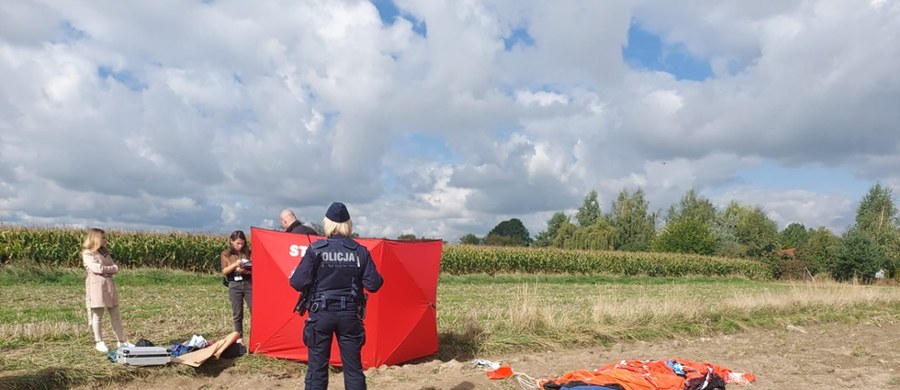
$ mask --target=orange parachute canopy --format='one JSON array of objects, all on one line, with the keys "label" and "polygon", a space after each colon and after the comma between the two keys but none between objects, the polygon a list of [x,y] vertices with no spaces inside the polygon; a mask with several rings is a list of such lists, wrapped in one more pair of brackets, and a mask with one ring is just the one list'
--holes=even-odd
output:
[{"label": "orange parachute canopy", "polygon": [[566,385],[579,384],[605,386],[617,385],[627,390],[681,390],[687,388],[705,389],[707,385],[720,381],[723,385],[727,383],[742,384],[749,384],[756,380],[752,373],[736,373],[729,369],[712,363],[705,363],[679,359],[672,359],[667,361],[655,360],[625,360],[603,366],[595,370],[579,370],[571,371],[559,377],[538,380],[539,387],[547,389],[555,389]]}]

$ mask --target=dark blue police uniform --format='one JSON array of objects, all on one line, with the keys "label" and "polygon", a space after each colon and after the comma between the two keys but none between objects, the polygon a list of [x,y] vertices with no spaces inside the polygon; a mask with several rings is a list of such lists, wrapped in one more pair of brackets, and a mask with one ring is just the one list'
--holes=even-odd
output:
[{"label": "dark blue police uniform", "polygon": [[363,289],[374,292],[381,288],[384,279],[378,272],[367,248],[350,238],[337,236],[313,242],[290,277],[290,285],[299,292],[311,287],[312,298],[308,307],[310,313],[305,325],[303,340],[308,349],[308,369],[305,380],[307,389],[326,389],[328,384],[328,362],[330,358],[332,335],[336,334],[343,366],[344,384],[346,389],[366,389],[366,384],[361,363],[361,348],[366,343],[362,309],[366,298]]}]

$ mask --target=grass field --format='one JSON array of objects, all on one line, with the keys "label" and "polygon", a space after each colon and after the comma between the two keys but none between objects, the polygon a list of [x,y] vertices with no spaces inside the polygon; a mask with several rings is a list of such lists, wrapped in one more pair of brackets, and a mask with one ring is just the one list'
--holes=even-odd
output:
[{"label": "grass field", "polygon": [[[438,328],[441,346],[437,358],[467,360],[479,355],[517,350],[562,350],[576,346],[600,345],[622,339],[654,339],[739,331],[745,329],[832,322],[853,322],[876,316],[896,316],[900,307],[900,289],[893,287],[827,283],[791,283],[754,281],[736,278],[667,278],[545,275],[454,276],[442,275],[438,286]],[[196,369],[181,364],[151,369],[135,369],[109,363],[104,356],[94,350],[84,302],[84,270],[8,264],[0,269],[0,335],[0,388],[60,388],[78,385],[102,385],[147,376],[212,376],[226,369],[251,375],[278,377],[300,376],[305,370],[304,364],[252,355],[233,360],[212,361]],[[230,308],[226,291],[216,275],[154,269],[132,269],[117,276],[124,326],[132,341],[142,337],[162,345],[189,339],[194,333],[213,338],[231,332]],[[107,319],[104,330],[107,342],[114,341]]]}]

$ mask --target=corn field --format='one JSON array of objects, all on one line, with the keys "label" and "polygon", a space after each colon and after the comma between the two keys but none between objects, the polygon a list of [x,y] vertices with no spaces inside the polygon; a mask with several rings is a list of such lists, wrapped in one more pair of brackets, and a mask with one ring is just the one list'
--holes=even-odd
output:
[{"label": "corn field", "polygon": [[[489,274],[504,273],[603,274],[622,275],[675,276],[695,275],[710,276],[740,276],[752,279],[771,279],[771,272],[768,267],[757,261],[697,255],[633,252],[574,250],[550,248],[495,247],[489,246],[445,245],[442,254],[442,272],[455,275],[483,273]],[[179,269],[197,272],[217,272],[219,265],[219,254],[227,245],[227,235],[219,234],[167,233],[108,231],[108,247],[116,263],[128,267],[147,267]],[[81,267],[81,244],[86,232],[82,229],[66,228],[25,228],[0,225],[0,265],[15,260],[31,260],[40,264],[67,267]]]},{"label": "corn field", "polygon": [[670,276],[700,275],[705,276],[742,276],[752,279],[763,280],[771,278],[771,272],[767,266],[758,261],[698,255],[636,252],[573,250],[550,248],[498,247],[463,245],[451,245],[444,247],[442,255],[442,271],[450,274],[493,273],[545,273],[596,274]]},{"label": "corn field", "polygon": [[[179,269],[197,272],[217,272],[220,266],[219,259],[220,252],[227,247],[228,239],[226,235],[185,233],[181,232],[161,233],[118,231],[107,231],[107,247],[117,264],[127,267],[146,267]],[[82,267],[81,248],[87,229],[65,228],[29,228],[6,226],[0,226],[0,265],[15,260],[31,260],[43,265],[49,265],[65,267]]]}]

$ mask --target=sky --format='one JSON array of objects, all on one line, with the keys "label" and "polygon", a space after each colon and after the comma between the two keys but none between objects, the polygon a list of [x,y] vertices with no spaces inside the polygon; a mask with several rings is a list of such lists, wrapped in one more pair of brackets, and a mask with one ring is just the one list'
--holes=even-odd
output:
[{"label": "sky", "polygon": [[733,201],[762,208],[782,228],[793,222],[842,232],[852,224],[859,201],[874,184],[900,185],[900,0],[669,1],[665,0],[544,1],[517,0],[233,1],[18,1],[0,1],[0,224],[165,231],[223,232],[278,227],[278,213],[292,207],[303,222],[320,223],[330,202],[344,201],[361,236],[394,238],[402,234],[455,241],[467,232],[482,236],[504,219],[519,218],[535,236],[554,212],[574,213],[592,189],[606,212],[620,191],[643,189],[652,210],[666,210],[692,188],[721,208]]}]

